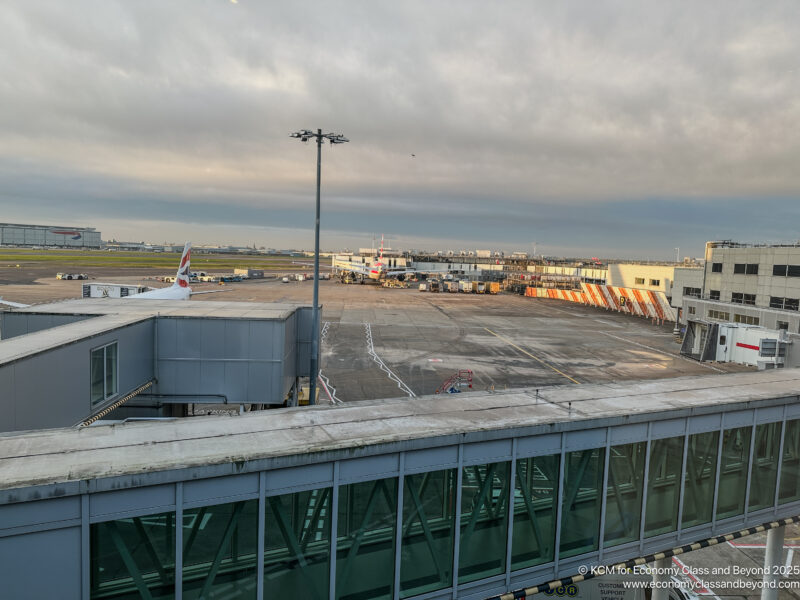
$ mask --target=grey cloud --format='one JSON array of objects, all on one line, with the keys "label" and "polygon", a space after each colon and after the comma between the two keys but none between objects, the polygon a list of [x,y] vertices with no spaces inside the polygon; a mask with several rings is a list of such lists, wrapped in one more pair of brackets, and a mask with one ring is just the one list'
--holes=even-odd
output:
[{"label": "grey cloud", "polygon": [[[754,199],[773,198],[780,207],[800,189],[800,138],[794,133],[800,117],[800,42],[795,34],[800,21],[794,2],[556,2],[286,2],[139,2],[12,2],[0,7],[0,34],[8,51],[0,53],[0,163],[7,174],[0,182],[0,203],[12,201],[24,177],[38,177],[41,184],[22,192],[44,206],[62,204],[65,191],[49,173],[71,174],[76,194],[88,189],[82,220],[125,217],[131,193],[160,199],[165,218],[175,218],[171,207],[195,203],[197,212],[210,216],[267,207],[286,228],[295,228],[313,193],[314,151],[286,137],[294,129],[320,126],[347,134],[352,144],[324,151],[323,175],[326,209],[339,220],[373,231],[386,219],[408,214],[406,235],[436,239],[435,223],[450,216],[465,235],[500,244],[512,231],[517,243],[540,236],[535,225],[541,213],[573,214],[552,224],[568,231],[600,224],[578,222],[590,214],[608,214],[607,233],[626,253],[634,242],[620,234],[632,212],[644,211],[658,198],[675,209],[657,211],[670,230],[688,227],[676,209],[700,203],[722,210],[735,201],[741,222],[730,229],[744,232],[759,209]],[[697,246],[714,232],[691,229]],[[750,238],[779,233],[767,227]]]}]

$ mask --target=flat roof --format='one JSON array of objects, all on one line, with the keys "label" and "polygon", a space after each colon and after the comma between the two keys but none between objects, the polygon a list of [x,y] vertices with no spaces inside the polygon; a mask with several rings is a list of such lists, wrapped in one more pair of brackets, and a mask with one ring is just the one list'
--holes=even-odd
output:
[{"label": "flat roof", "polygon": [[[319,462],[323,452],[325,462],[353,456],[353,447],[365,454],[387,452],[386,444],[392,444],[392,451],[419,448],[422,437],[431,446],[535,434],[610,426],[749,408],[745,403],[797,397],[800,386],[800,368],[613,384],[556,386],[491,393],[468,393],[356,403],[350,405],[305,407],[254,412],[236,416],[213,416],[153,422],[135,422],[77,429],[58,429],[0,434],[0,490],[58,485],[64,495],[64,484],[134,475],[137,487],[165,481],[160,473],[183,470],[188,480],[192,469],[202,468],[208,477],[210,466],[287,457],[282,466]],[[0,502],[21,500],[20,494],[9,493]]]},{"label": "flat roof", "polygon": [[9,310],[5,312],[44,315],[70,315],[92,317],[84,320],[54,327],[0,341],[0,365],[97,335],[155,317],[217,318],[267,320],[285,320],[303,305],[269,303],[205,301],[201,302],[151,299],[115,298],[82,298]]},{"label": "flat roof", "polygon": [[184,301],[164,299],[139,299],[132,296],[127,298],[79,298],[44,304],[39,304],[12,310],[16,312],[46,314],[63,314],[96,315],[120,314],[150,316],[160,315],[165,316],[192,317],[213,316],[223,313],[225,317],[239,317],[273,319],[285,319],[303,305],[276,303],[229,301]]}]

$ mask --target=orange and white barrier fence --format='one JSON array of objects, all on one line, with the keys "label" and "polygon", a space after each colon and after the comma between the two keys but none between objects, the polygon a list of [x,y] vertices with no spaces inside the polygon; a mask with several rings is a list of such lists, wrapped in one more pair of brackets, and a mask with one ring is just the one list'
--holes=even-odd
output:
[{"label": "orange and white barrier fence", "polygon": [[581,283],[581,291],[531,287],[526,287],[525,296],[530,297],[552,298],[585,304],[606,309],[664,321],[676,321],[676,309],[670,306],[669,302],[664,292],[597,284]]}]

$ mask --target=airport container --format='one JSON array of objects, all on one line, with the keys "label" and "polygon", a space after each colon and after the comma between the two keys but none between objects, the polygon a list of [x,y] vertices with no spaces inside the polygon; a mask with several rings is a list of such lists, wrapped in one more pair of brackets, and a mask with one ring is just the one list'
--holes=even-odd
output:
[{"label": "airport container", "polygon": [[440,282],[437,280],[433,280],[429,281],[429,287],[430,291],[436,293],[440,292]]},{"label": "airport container", "polygon": [[487,282],[485,287],[485,291],[490,294],[498,294],[500,290],[500,283],[498,282]]},{"label": "airport container", "polygon": [[446,292],[452,293],[456,293],[458,290],[458,283],[454,281],[447,281],[445,282],[444,283],[444,288]]},{"label": "airport container", "polygon": [[423,282],[419,284],[419,291],[424,292],[428,290],[428,284],[425,282]]},{"label": "airport container", "polygon": [[474,281],[473,283],[472,281],[472,292],[474,293],[481,294],[485,293],[486,289],[485,283],[483,282]]},{"label": "airport container", "polygon": [[458,284],[459,292],[466,293],[470,293],[471,291],[471,282],[466,280],[462,280],[458,282]]},{"label": "airport container", "polygon": [[121,298],[131,296],[150,290],[150,288],[143,286],[112,283],[85,283],[82,287],[82,297],[87,298]]}]

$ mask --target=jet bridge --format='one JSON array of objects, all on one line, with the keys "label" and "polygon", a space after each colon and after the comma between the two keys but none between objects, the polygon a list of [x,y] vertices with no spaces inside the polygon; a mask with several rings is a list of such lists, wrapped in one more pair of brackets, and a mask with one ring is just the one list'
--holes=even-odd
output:
[{"label": "jet bridge", "polygon": [[587,385],[483,394],[445,395],[340,406],[277,410],[270,413],[0,435],[0,578],[9,597],[108,598],[254,594],[260,598],[303,597],[334,600],[362,598],[485,598],[576,575],[586,567],[661,555],[665,550],[800,514],[800,371],[784,370],[607,385]]}]

